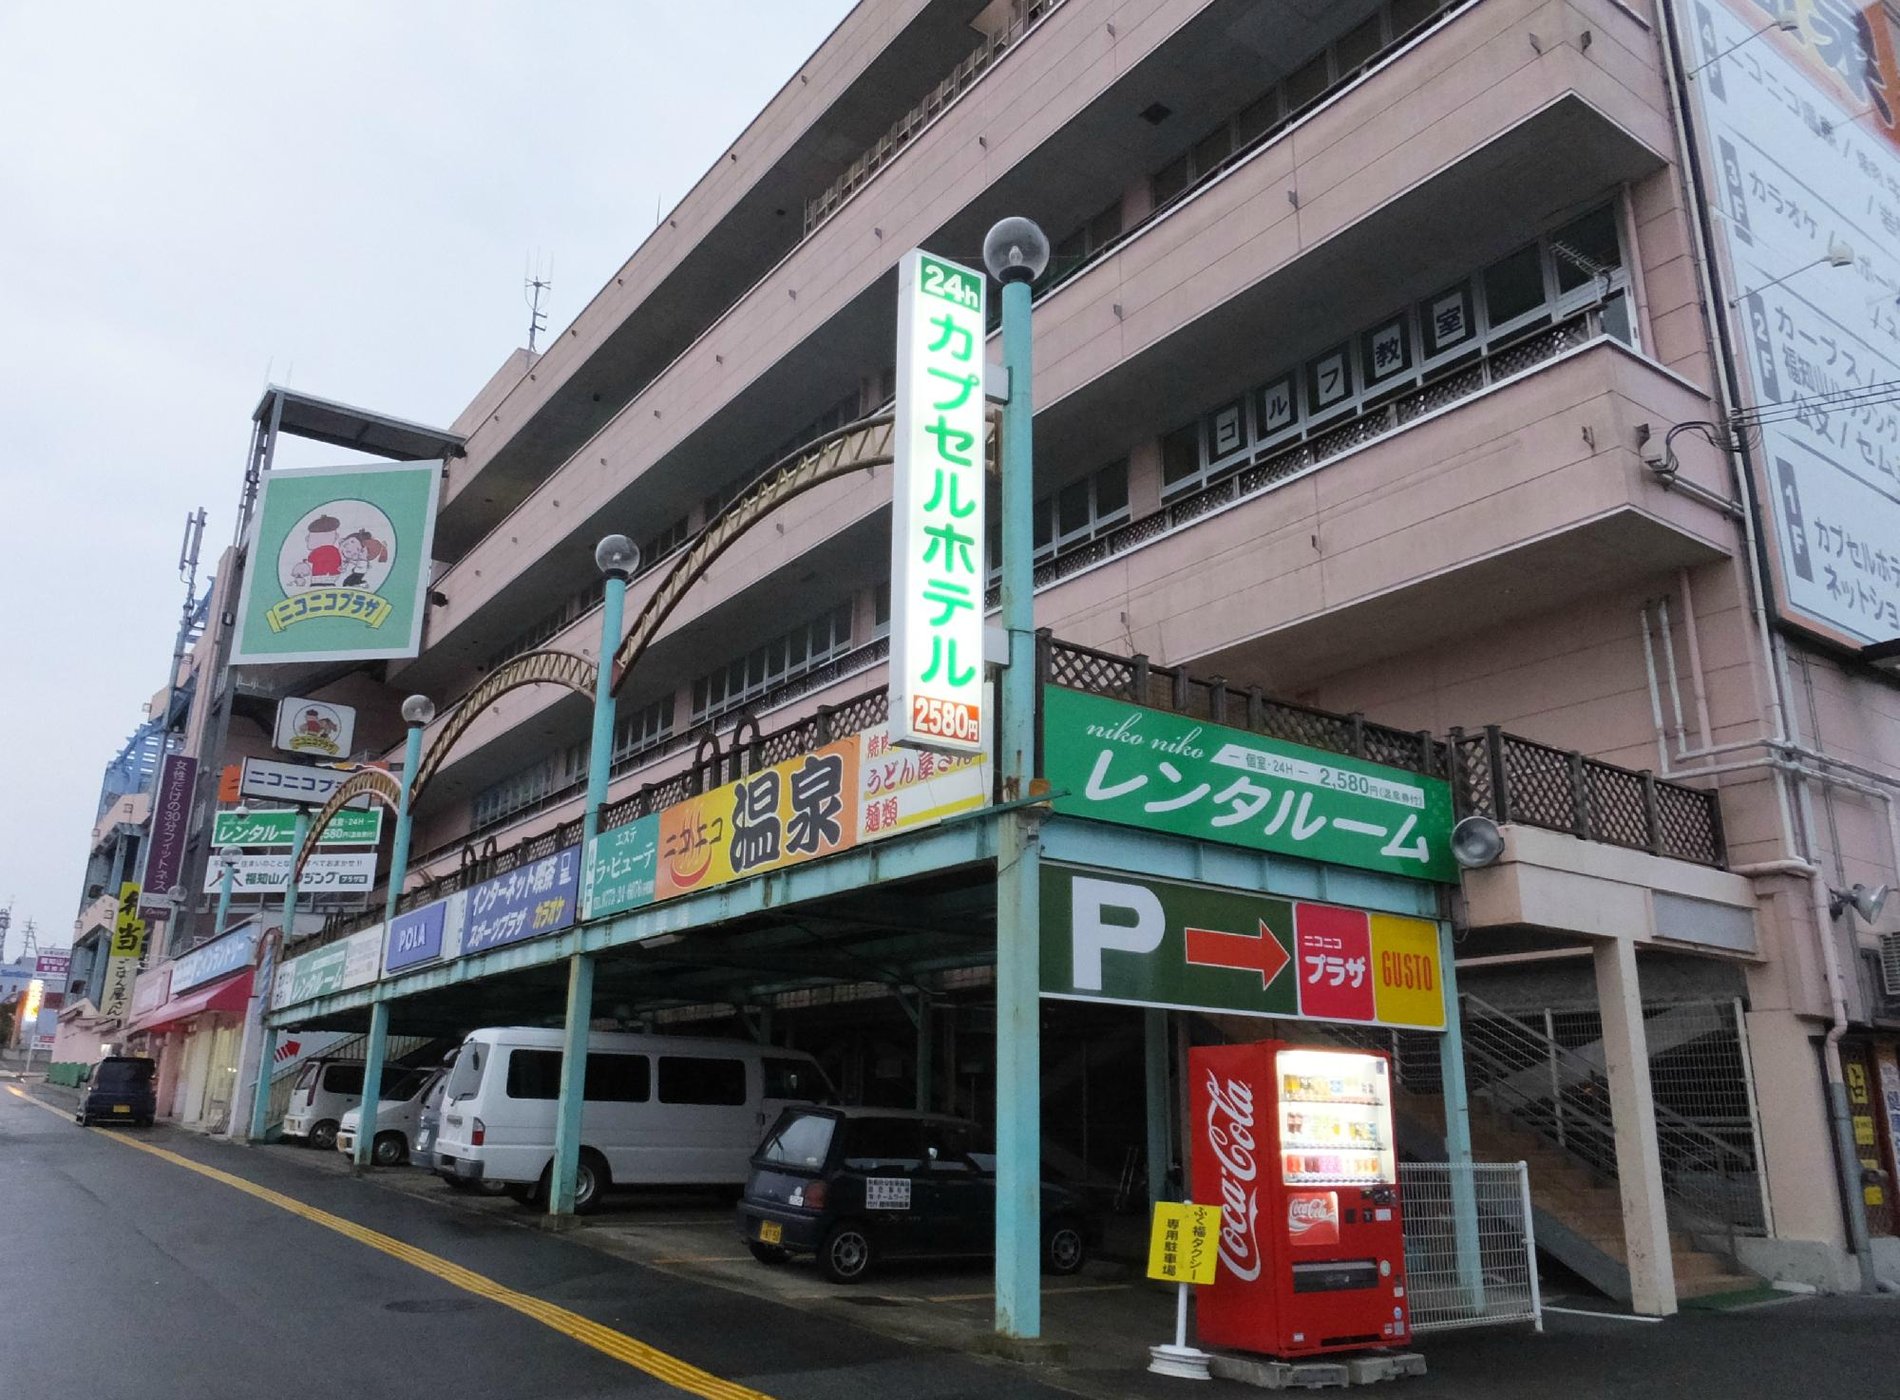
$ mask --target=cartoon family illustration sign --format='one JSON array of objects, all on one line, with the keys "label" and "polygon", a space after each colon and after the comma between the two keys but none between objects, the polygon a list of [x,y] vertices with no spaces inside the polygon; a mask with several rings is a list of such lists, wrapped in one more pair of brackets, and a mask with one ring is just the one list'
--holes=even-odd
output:
[{"label": "cartoon family illustration sign", "polygon": [[432,464],[281,471],[268,475],[245,577],[240,663],[414,655],[420,638],[421,604],[440,467]]}]

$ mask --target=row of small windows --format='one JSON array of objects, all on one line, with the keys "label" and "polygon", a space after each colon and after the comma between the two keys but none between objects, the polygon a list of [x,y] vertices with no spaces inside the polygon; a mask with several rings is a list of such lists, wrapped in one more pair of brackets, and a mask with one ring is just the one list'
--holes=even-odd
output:
[{"label": "row of small windows", "polygon": [[757,697],[846,653],[851,649],[853,605],[847,601],[749,651],[745,655],[696,679],[693,684],[691,718],[693,723]]},{"label": "row of small windows", "polygon": [[[1098,469],[1033,502],[1033,561],[1039,564],[1130,521],[1131,517],[1128,483],[1128,462],[1125,457]],[[988,520],[988,542],[991,579],[1000,576],[1001,544],[1001,511],[991,511]]]},{"label": "row of small windows", "polygon": [[1435,15],[1460,0],[1390,0],[1375,13],[1324,48],[1251,103],[1221,123],[1150,178],[1154,208],[1161,209],[1216,173],[1232,157],[1271,135],[1338,88],[1351,81],[1388,50],[1404,42]]},{"label": "row of small windows", "polygon": [[532,763],[477,793],[471,801],[471,823],[473,828],[481,828],[502,820],[581,780],[586,771],[586,744],[578,743],[567,746]]},{"label": "row of small windows", "polygon": [[861,414],[859,392],[853,390],[784,439],[768,453],[757,460],[747,472],[731,480],[704,498],[703,509],[709,521],[774,465],[815,439],[855,421]]},{"label": "row of small windows", "polygon": [[1632,337],[1628,293],[1614,205],[1604,205],[1553,234],[1522,247],[1482,271],[1379,320],[1356,335],[1276,375],[1260,387],[1163,436],[1163,497],[1196,489],[1262,450],[1291,442],[1320,427],[1343,421],[1392,396],[1589,305],[1601,305],[1605,330],[1628,343]]}]

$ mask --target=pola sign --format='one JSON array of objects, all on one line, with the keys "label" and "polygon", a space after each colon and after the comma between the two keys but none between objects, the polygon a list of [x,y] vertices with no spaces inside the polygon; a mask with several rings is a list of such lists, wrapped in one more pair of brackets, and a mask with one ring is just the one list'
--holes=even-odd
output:
[{"label": "pola sign", "polygon": [[1444,1030],[1445,1010],[1437,924],[1429,920],[1113,872],[1049,865],[1042,868],[1041,994],[1046,997],[1271,1017]]}]

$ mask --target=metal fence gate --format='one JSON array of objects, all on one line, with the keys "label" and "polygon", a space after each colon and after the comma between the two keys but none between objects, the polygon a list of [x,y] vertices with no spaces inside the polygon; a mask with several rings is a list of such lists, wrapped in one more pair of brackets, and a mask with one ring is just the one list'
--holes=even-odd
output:
[{"label": "metal fence gate", "polygon": [[[1523,1162],[1459,1165],[1437,1162],[1399,1164],[1408,1304],[1414,1334],[1527,1320],[1542,1331],[1541,1305],[1527,1168]],[[1454,1195],[1468,1177],[1476,1209],[1476,1271],[1461,1270],[1458,1234],[1454,1218]]]}]

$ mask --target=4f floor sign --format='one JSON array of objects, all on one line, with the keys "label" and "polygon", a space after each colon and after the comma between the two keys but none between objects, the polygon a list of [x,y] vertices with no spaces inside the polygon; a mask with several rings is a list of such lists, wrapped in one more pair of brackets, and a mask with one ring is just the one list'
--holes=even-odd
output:
[{"label": "4f floor sign", "polygon": [[1043,867],[1041,895],[1042,933],[1040,988],[1043,996],[1261,1016],[1443,1030],[1445,1011],[1437,924],[1428,920],[1247,892],[1051,864]]}]

